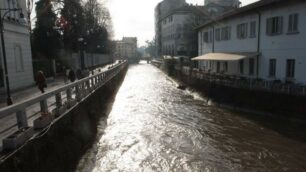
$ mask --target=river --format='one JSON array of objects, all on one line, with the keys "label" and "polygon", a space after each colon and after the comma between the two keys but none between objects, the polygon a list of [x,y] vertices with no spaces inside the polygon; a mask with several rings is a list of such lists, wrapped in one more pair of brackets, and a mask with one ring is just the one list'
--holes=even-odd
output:
[{"label": "river", "polygon": [[100,119],[99,132],[96,143],[84,156],[80,162],[77,171],[91,171],[95,172],[114,171],[127,171],[131,172],[142,171],[188,171],[192,172],[197,171],[218,171],[222,172],[231,171],[306,171],[306,135],[305,124],[293,124],[285,121],[279,121],[270,117],[253,114],[239,113],[212,105],[208,105],[204,99],[196,93],[177,89],[177,84],[155,67],[144,63],[130,66],[125,79],[117,95],[109,115],[106,119]]}]

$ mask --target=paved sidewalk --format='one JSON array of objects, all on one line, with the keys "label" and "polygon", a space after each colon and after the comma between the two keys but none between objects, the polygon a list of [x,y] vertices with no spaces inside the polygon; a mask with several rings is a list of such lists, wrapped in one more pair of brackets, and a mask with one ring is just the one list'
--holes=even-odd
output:
[{"label": "paved sidewalk", "polygon": [[[21,90],[14,92],[11,95],[13,102],[13,103],[17,103],[39,95],[42,94],[36,85],[33,86],[22,90]],[[65,85],[63,76],[58,76],[60,77],[57,77],[51,81],[47,82],[47,88],[44,90],[47,92],[56,89],[61,86]],[[0,104],[0,108],[6,107],[6,94],[4,93],[3,95],[1,94]],[[3,96],[3,98],[1,97]]]},{"label": "paved sidewalk", "polygon": [[[13,102],[13,103],[17,103],[42,94],[36,85],[33,86],[19,91],[17,91],[12,93],[11,95]],[[51,91],[56,89],[64,85],[65,85],[64,78],[64,76],[59,76],[57,77],[51,81],[47,82],[47,87],[45,90],[45,92]],[[2,94],[0,94],[0,109],[6,107],[6,94],[5,92]],[[108,67],[112,65],[107,65],[105,66],[96,68],[94,71],[96,73],[100,72],[98,71],[100,70],[101,72],[107,70]],[[67,81],[67,83],[70,83],[70,81]],[[90,74],[91,76],[91,73]]]},{"label": "paved sidewalk", "polygon": [[[17,124],[16,117],[15,115],[10,115],[0,119],[0,153],[2,150],[2,139],[7,137],[13,133],[18,130]],[[40,95],[41,94],[42,94],[36,85],[29,88],[19,91],[12,93],[12,97],[13,101],[15,104],[29,99]],[[40,108],[39,104],[34,104],[34,105],[27,107],[26,112],[29,125],[29,126],[33,126],[33,121],[39,117],[40,115]],[[64,76],[60,76],[62,77],[58,77],[51,82],[47,82],[47,87],[44,92],[48,92],[59,88],[66,84],[64,81]],[[54,105],[55,103],[55,97],[50,97],[47,101],[49,108],[50,113],[55,107]],[[95,74],[107,70],[110,65],[105,65],[107,66],[96,68],[94,71]],[[0,98],[0,109],[6,107],[5,95],[0,95],[1,96],[5,96]],[[66,95],[67,94],[63,93],[62,93],[63,99]],[[76,95],[72,95],[73,98]]]}]

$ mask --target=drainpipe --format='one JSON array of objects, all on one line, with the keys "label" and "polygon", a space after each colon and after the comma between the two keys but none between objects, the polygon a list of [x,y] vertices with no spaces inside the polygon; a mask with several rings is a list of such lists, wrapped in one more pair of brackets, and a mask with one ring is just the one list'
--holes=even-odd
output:
[{"label": "drainpipe", "polygon": [[261,13],[259,12],[257,12],[258,16],[258,31],[257,36],[258,34],[257,38],[258,36],[257,43],[257,61],[256,59],[257,63],[257,67],[256,71],[257,79],[259,78],[259,65],[260,49],[260,44],[261,38],[260,40],[261,28]]},{"label": "drainpipe", "polygon": [[212,45],[212,53],[214,53],[215,49],[215,27],[213,24],[213,28],[212,39],[213,39],[212,42],[213,40]]}]

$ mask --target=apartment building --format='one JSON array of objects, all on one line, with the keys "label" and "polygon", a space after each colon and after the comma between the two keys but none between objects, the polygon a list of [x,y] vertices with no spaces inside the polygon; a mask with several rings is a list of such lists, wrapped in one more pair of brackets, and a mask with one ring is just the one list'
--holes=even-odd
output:
[{"label": "apartment building", "polygon": [[157,56],[184,56],[193,57],[197,55],[198,46],[197,43],[197,32],[193,29],[208,21],[213,20],[217,16],[227,11],[237,8],[240,4],[239,0],[229,0],[225,1],[215,0],[205,0],[205,5],[203,6],[189,4],[184,0],[164,0],[157,5],[155,9],[155,36],[157,51]]},{"label": "apartment building", "polygon": [[301,0],[262,0],[227,13],[198,27],[198,56],[192,59],[198,62],[198,66],[201,70],[213,73],[219,73],[229,75],[233,75],[251,78],[258,78],[268,80],[276,80],[286,82],[302,84],[306,84],[306,78],[304,75],[306,67],[306,2]]},{"label": "apartment building", "polygon": [[114,53],[116,58],[119,59],[123,59],[121,58],[133,60],[136,58],[137,58],[137,38],[135,37],[123,37],[122,40],[116,41],[115,44],[115,51]]}]

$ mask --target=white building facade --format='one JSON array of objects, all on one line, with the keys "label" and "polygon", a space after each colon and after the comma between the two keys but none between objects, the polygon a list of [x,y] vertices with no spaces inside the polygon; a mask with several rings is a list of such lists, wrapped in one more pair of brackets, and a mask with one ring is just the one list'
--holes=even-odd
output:
[{"label": "white building facade", "polygon": [[220,73],[229,75],[233,75],[251,78],[258,78],[268,80],[276,80],[284,82],[291,82],[301,84],[306,84],[306,76],[303,74],[306,73],[306,2],[299,0],[272,0],[266,1],[262,0],[218,17],[216,21],[207,23],[198,28],[198,52],[199,56],[193,60],[198,60],[198,67],[202,70],[214,73]]},{"label": "white building facade", "polygon": [[[7,9],[18,8],[22,8],[22,11],[10,12],[4,18],[4,37],[6,54],[8,73],[10,88],[12,90],[20,89],[34,84],[31,47],[30,40],[30,35],[29,28],[27,23],[22,23],[20,19],[20,13],[26,14],[26,0],[1,0],[0,5],[1,9],[5,8]],[[0,91],[3,91],[6,86],[4,72],[4,64],[2,52],[2,45],[0,45],[1,49],[0,58]],[[4,15],[5,11],[1,11],[1,17]]]},{"label": "white building facade", "polygon": [[121,58],[128,59],[132,59],[137,58],[137,38],[135,37],[123,37],[122,40],[118,41],[116,41],[115,50],[115,55],[117,59],[123,59]]}]

